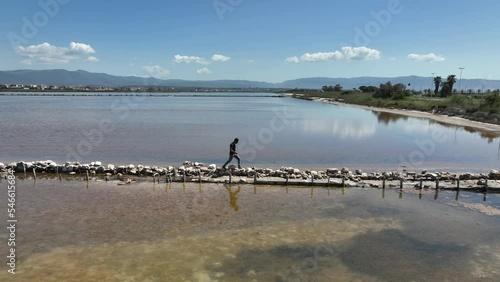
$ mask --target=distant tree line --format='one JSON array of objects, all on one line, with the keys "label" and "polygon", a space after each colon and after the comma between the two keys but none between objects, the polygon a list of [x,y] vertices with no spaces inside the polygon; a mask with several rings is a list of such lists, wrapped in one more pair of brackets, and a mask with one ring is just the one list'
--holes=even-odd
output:
[{"label": "distant tree line", "polygon": [[373,94],[373,97],[378,98],[384,98],[401,99],[410,95],[412,93],[408,90],[406,90],[406,86],[400,83],[393,85],[390,81],[384,84],[380,84],[380,87],[370,86],[361,86],[357,89],[342,91],[343,88],[339,83],[334,86],[328,86],[326,85],[322,87],[322,92],[342,92],[342,94],[349,94],[355,92],[360,92],[369,94]]},{"label": "distant tree line", "polygon": [[374,86],[360,86],[358,89],[363,93],[374,93],[378,91],[380,89]]},{"label": "distant tree line", "polygon": [[391,82],[388,82],[384,84],[380,84],[380,86],[377,90],[373,95],[373,97],[378,98],[382,98],[387,99],[385,98],[398,99],[402,99],[406,97],[411,95],[411,92],[408,90],[406,90],[406,86],[402,83],[398,83],[394,85],[393,86]]},{"label": "distant tree line", "polygon": [[322,87],[322,91],[325,92],[341,92],[343,88],[340,84],[336,84],[335,86],[328,86],[326,85]]}]

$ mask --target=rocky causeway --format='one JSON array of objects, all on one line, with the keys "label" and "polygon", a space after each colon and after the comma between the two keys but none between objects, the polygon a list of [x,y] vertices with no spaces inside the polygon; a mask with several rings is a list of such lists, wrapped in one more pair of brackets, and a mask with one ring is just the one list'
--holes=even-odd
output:
[{"label": "rocky causeway", "polygon": [[427,189],[458,189],[497,193],[500,192],[500,171],[492,169],[487,173],[469,173],[431,172],[426,170],[415,172],[404,169],[397,171],[365,172],[359,169],[351,170],[345,167],[340,169],[334,168],[328,168],[324,170],[301,170],[297,168],[283,166],[277,169],[251,167],[239,169],[232,165],[225,170],[214,164],[206,165],[200,162],[185,161],[181,166],[149,166],[129,164],[116,166],[112,164],[105,165],[99,161],[83,164],[72,162],[60,164],[50,160],[45,161],[13,162],[8,164],[0,163],[0,172],[4,174],[9,171],[14,171],[21,178],[60,178],[64,177],[89,181],[94,180],[117,181],[119,185],[125,185],[136,181],[175,182],[221,183],[273,185],[315,186],[332,187],[362,187],[385,188],[414,188],[418,190]]}]

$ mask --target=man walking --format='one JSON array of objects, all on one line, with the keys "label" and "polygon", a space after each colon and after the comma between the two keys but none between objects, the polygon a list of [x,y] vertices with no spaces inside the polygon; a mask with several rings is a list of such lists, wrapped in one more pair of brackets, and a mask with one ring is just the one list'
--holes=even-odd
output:
[{"label": "man walking", "polygon": [[239,140],[238,138],[235,138],[233,142],[230,145],[229,159],[228,160],[222,167],[224,169],[226,169],[226,165],[230,163],[233,159],[234,157],[238,162],[238,168],[241,169],[240,163],[240,159],[237,152],[236,151],[236,144],[238,144]]}]

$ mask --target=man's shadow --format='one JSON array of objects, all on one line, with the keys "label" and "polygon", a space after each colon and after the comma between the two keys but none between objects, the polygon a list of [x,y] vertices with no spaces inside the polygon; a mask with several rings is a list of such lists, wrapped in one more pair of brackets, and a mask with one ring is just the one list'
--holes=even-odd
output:
[{"label": "man's shadow", "polygon": [[232,189],[232,185],[228,184],[224,184],[224,185],[226,189],[229,193],[229,198],[231,208],[235,210],[235,211],[239,211],[239,207],[237,203],[238,197],[241,187],[238,184],[238,187],[236,191],[233,191]]}]

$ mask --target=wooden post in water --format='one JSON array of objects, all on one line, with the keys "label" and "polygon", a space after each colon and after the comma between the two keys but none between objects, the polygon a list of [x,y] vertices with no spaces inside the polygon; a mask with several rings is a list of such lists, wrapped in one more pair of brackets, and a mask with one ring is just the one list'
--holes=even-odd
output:
[{"label": "wooden post in water", "polygon": [[328,176],[327,187],[329,187],[330,183],[330,176]]},{"label": "wooden post in water", "polygon": [[484,192],[486,193],[488,189],[488,179],[485,180]]},{"label": "wooden post in water", "polygon": [[420,180],[419,189],[422,190],[423,188],[423,180],[421,177]]},{"label": "wooden post in water", "polygon": [[400,188],[402,191],[403,187],[403,178],[400,178]]},{"label": "wooden post in water", "polygon": [[286,185],[290,184],[289,183],[289,177],[287,173],[286,175]]},{"label": "wooden post in water", "polygon": [[232,184],[232,174],[230,170],[229,173],[229,184]]},{"label": "wooden post in water", "polygon": [[36,170],[37,169],[33,168],[33,173],[35,181],[36,179]]},{"label": "wooden post in water", "polygon": [[183,172],[183,182],[186,182],[186,173],[184,169]]},{"label": "wooden post in water", "polygon": [[345,177],[343,177],[342,180],[342,188],[346,187],[345,186]]},{"label": "wooden post in water", "polygon": [[436,190],[439,189],[439,179],[436,179]]},{"label": "wooden post in water", "polygon": [[383,189],[387,188],[386,187],[386,179],[384,176],[383,181]]},{"label": "wooden post in water", "polygon": [[460,190],[460,180],[458,177],[457,182],[457,191]]},{"label": "wooden post in water", "polygon": [[255,172],[254,177],[254,185],[257,184],[257,172]]}]

